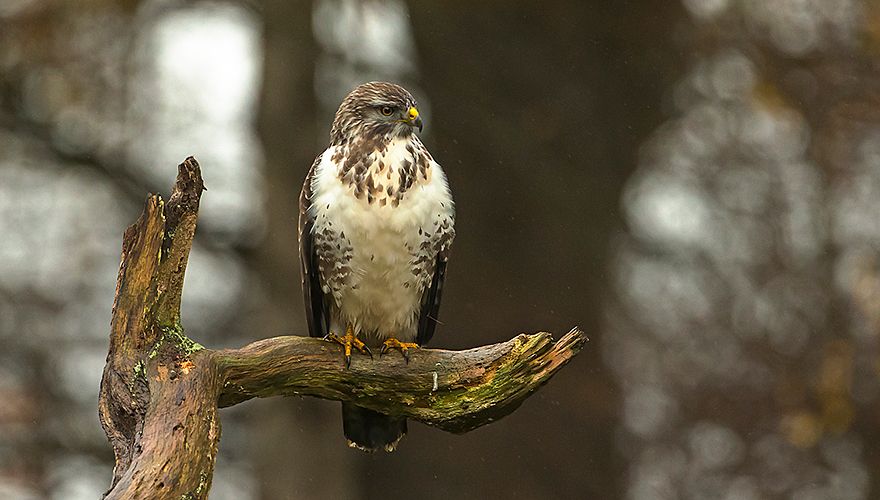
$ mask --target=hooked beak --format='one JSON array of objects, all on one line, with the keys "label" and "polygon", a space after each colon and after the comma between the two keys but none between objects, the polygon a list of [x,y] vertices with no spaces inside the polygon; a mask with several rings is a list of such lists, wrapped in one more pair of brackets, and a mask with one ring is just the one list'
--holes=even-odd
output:
[{"label": "hooked beak", "polygon": [[423,127],[423,123],[418,111],[416,107],[410,107],[407,118],[407,123],[413,127],[417,127],[421,134]]}]

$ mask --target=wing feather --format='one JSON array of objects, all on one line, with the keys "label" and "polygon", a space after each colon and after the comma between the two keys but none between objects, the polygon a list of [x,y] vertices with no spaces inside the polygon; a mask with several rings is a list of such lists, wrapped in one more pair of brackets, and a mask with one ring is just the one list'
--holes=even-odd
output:
[{"label": "wing feather", "polygon": [[[446,273],[447,265],[450,254],[450,247],[455,236],[454,223],[454,204],[452,204],[453,210],[448,220],[444,221],[440,227],[440,233],[436,235],[440,248],[435,258],[434,272],[430,285],[423,293],[421,304],[416,341],[420,345],[426,345],[432,338],[439,320],[439,310]],[[437,165],[438,181],[443,183],[447,190],[445,176],[441,168]],[[449,204],[453,203],[450,196]]]},{"label": "wing feather", "polygon": [[306,177],[299,199],[299,244],[303,294],[305,303],[307,321],[310,337],[323,337],[328,333],[329,315],[326,298],[321,286],[316,253],[314,247],[314,239],[313,230],[315,221],[309,210],[312,197],[312,181],[322,157],[320,154],[313,163]]},{"label": "wing feather", "polygon": [[420,345],[425,345],[433,336],[438,320],[438,316],[447,265],[447,260],[444,254],[438,254],[435,264],[434,274],[430,285],[425,291],[423,295],[417,335],[416,339],[416,343]]}]

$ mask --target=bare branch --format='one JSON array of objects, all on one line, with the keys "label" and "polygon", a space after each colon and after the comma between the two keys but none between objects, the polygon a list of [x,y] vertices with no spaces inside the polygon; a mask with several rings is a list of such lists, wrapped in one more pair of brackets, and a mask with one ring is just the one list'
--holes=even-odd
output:
[{"label": "bare branch", "polygon": [[302,337],[282,337],[263,340],[240,349],[219,351],[215,354],[225,383],[219,399],[220,406],[228,406],[250,398],[283,395],[303,395],[335,400],[354,401],[359,405],[387,414],[405,416],[451,432],[465,432],[493,421],[511,412],[533,391],[545,382],[580,350],[587,339],[581,330],[574,329],[554,344],[549,333],[520,335],[506,342],[463,351],[422,349],[412,354],[408,363],[394,353],[373,360],[358,355],[353,359],[350,370],[345,370],[338,346],[321,340]]}]

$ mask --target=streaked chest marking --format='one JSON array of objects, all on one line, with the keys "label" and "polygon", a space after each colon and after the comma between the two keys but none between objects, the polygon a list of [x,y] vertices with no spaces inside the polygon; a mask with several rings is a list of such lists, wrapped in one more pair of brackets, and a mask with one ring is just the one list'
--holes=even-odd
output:
[{"label": "streaked chest marking", "polygon": [[323,291],[333,297],[337,312],[361,330],[378,332],[380,336],[405,334],[412,330],[419,311],[421,295],[432,279],[437,255],[445,255],[453,237],[454,208],[444,173],[420,144],[399,140],[361,156],[359,160],[349,161],[347,155],[340,156],[340,147],[327,149],[313,177],[313,199],[310,209],[315,211],[315,247]]}]

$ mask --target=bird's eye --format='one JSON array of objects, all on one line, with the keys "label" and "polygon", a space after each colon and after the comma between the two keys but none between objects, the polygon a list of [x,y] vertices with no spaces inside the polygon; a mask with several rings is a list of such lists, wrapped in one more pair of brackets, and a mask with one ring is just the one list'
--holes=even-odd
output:
[{"label": "bird's eye", "polygon": [[381,113],[385,116],[389,116],[393,113],[393,109],[389,106],[383,106],[380,110]]}]

